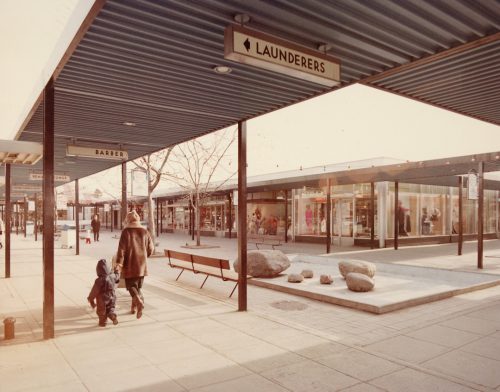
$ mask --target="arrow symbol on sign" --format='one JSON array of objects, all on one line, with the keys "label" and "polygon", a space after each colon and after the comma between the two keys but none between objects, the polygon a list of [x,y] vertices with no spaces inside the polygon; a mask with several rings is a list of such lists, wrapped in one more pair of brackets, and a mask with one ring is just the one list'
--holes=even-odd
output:
[{"label": "arrow symbol on sign", "polygon": [[244,45],[247,51],[248,52],[250,48],[250,42],[248,38],[244,41]]}]

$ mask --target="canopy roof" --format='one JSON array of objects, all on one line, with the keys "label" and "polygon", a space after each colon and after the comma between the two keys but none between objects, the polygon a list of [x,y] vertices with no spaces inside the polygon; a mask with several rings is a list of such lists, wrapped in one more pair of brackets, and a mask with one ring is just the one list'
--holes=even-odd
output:
[{"label": "canopy roof", "polygon": [[[293,0],[218,0],[196,1],[172,0],[97,0],[55,73],[55,145],[56,173],[68,174],[73,181],[116,165],[117,161],[66,157],[67,144],[127,150],[129,160],[298,102],[357,82],[409,97],[498,125],[500,121],[500,2],[496,0],[412,0],[384,1],[340,0],[327,2],[318,0],[297,1]],[[320,45],[341,62],[341,86],[332,88],[224,59],[224,30],[241,14],[247,14],[251,19],[244,27],[278,37],[316,51]],[[42,102],[39,98],[18,134],[18,140],[41,142],[43,134]],[[13,183],[28,183],[30,169],[13,167]],[[232,67],[231,74],[216,74],[213,69],[217,64]],[[40,161],[34,168],[41,170]]]}]

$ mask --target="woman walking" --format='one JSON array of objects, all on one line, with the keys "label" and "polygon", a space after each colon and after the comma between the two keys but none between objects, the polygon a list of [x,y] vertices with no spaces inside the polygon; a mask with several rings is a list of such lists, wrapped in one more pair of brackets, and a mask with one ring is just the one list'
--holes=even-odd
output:
[{"label": "woman walking", "polygon": [[134,210],[127,214],[125,221],[125,226],[121,234],[117,253],[116,262],[122,276],[125,280],[126,287],[132,298],[131,314],[137,310],[137,318],[141,318],[144,305],[144,299],[141,290],[143,284],[144,278],[147,274],[147,259],[154,251],[154,246],[153,241],[147,229],[141,225],[139,216]]}]

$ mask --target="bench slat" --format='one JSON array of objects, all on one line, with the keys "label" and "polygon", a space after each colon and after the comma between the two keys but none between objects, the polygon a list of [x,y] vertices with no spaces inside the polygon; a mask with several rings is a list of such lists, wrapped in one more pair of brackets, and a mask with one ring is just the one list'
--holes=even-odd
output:
[{"label": "bench slat", "polygon": [[190,262],[192,261],[191,256],[191,254],[189,254],[181,252],[165,249],[164,251],[166,256],[170,258],[183,261]]},{"label": "bench slat", "polygon": [[227,260],[213,258],[204,256],[196,255],[192,255],[193,257],[193,263],[198,264],[199,264],[225,269],[230,269],[229,261]]}]

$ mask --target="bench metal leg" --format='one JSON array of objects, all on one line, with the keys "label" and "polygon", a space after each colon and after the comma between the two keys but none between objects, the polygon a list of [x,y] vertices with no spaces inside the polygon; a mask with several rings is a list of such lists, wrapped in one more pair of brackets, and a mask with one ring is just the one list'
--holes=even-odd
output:
[{"label": "bench metal leg", "polygon": [[259,244],[257,243],[255,243],[257,249],[261,249],[259,247]]},{"label": "bench metal leg", "polygon": [[231,298],[234,292],[238,285],[238,282],[237,282],[232,291],[229,297],[230,298]]},{"label": "bench metal leg", "polygon": [[181,269],[181,271],[177,277],[176,280],[176,282],[184,271],[184,269]]},{"label": "bench metal leg", "polygon": [[203,288],[203,287],[209,276],[210,275],[206,275],[206,277],[201,286],[200,285],[200,289]]}]

